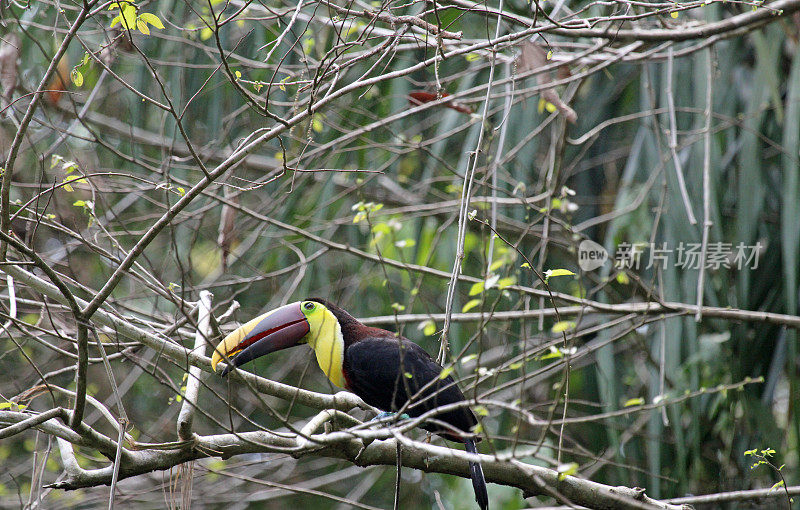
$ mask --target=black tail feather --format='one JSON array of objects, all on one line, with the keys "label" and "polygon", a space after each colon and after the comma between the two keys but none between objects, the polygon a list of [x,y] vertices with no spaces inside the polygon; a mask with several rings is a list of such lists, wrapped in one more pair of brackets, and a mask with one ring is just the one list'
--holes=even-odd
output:
[{"label": "black tail feather", "polygon": [[[469,464],[472,483],[475,493],[475,498],[481,510],[488,510],[488,494],[485,479],[481,465],[478,463],[470,462]],[[473,439],[465,439],[465,448],[467,452],[475,454],[478,453]]]}]

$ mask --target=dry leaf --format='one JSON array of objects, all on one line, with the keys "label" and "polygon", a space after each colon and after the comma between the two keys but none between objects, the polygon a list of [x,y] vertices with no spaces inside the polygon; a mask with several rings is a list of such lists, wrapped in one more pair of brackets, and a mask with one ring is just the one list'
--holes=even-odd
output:
[{"label": "dry leaf", "polygon": [[[408,94],[409,103],[413,106],[416,106],[439,99],[437,94],[425,91],[415,91]],[[468,114],[472,114],[473,112],[471,108],[458,102],[452,100],[446,102],[441,105],[463,113]],[[450,95],[446,92],[442,92],[441,97],[443,98]]]},{"label": "dry leaf", "polygon": [[15,33],[8,33],[2,40],[0,44],[0,85],[3,99],[2,106],[4,109],[10,102],[17,84],[18,72],[17,61],[19,56],[20,40],[19,36]]},{"label": "dry leaf", "polygon": [[[548,64],[547,53],[540,45],[527,41],[522,43],[519,57],[517,59],[517,68],[519,72],[524,72],[536,70]],[[577,119],[577,115],[575,111],[560,98],[553,88],[547,88],[541,92],[541,98],[555,106],[570,123],[575,123]],[[549,72],[543,72],[536,76],[539,85],[544,86],[552,82],[552,79]]]},{"label": "dry leaf", "polygon": [[[235,228],[235,208],[225,203],[222,208],[217,242],[222,251],[221,262],[222,270],[226,272],[228,265],[228,259],[233,245],[237,238]],[[225,187],[224,197],[235,204],[238,204],[238,196],[233,193],[230,188]]]}]

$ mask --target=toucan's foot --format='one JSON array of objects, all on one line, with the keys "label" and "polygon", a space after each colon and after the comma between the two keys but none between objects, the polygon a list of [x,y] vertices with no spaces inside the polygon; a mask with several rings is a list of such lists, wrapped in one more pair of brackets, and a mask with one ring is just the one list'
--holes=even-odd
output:
[{"label": "toucan's foot", "polygon": [[[396,416],[397,413],[391,412],[381,412],[375,417],[371,420],[369,421],[378,421],[382,420]],[[405,413],[402,413],[399,417],[399,419],[410,419],[409,415]]]}]

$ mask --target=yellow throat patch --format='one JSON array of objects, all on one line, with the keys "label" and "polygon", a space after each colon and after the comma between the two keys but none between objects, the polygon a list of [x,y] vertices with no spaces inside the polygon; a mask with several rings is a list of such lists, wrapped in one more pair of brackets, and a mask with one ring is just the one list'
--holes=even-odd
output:
[{"label": "yellow throat patch", "polygon": [[308,302],[302,302],[301,307],[309,324],[310,330],[306,337],[306,341],[314,350],[319,366],[334,385],[345,389],[345,380],[343,372],[344,350],[344,341],[340,325],[336,317],[323,304],[312,302],[316,305],[313,310],[307,310],[304,305]]}]

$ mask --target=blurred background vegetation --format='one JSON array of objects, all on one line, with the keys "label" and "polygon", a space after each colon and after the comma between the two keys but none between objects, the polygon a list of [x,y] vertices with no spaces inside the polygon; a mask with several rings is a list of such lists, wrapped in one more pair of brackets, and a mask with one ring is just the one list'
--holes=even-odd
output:
[{"label": "blurred background vegetation", "polygon": [[[578,476],[611,485],[640,486],[657,499],[773,486],[779,474],[743,452],[771,447],[788,485],[800,484],[798,460],[800,379],[796,329],[774,320],[695,319],[699,269],[676,264],[677,247],[703,243],[704,207],[709,211],[708,243],[757,246],[757,266],[708,268],[702,278],[705,306],[798,315],[800,81],[799,18],[790,14],[736,37],[640,41],[627,37],[598,39],[546,32],[533,41],[550,58],[531,68],[520,65],[521,37],[491,48],[474,48],[408,72],[400,72],[444,52],[457,51],[494,37],[497,15],[462,3],[353,2],[351,14],[326,3],[160,0],[136,2],[137,14],[152,13],[165,27],[131,32],[110,25],[118,12],[98,7],[71,42],[25,135],[10,189],[14,232],[69,281],[76,295],[90,301],[135,243],[204,176],[200,164],[213,169],[243,142],[279,124],[258,108],[268,96],[269,113],[289,120],[320,98],[365,76],[385,77],[335,97],[253,152],[184,208],[146,249],[103,307],[160,336],[192,346],[192,305],[201,290],[212,291],[216,316],[240,303],[222,331],[280,304],[311,296],[326,297],[358,316],[399,331],[435,354],[439,349],[448,285],[458,246],[459,207],[465,181],[477,156],[464,241],[463,274],[483,280],[457,284],[448,358],[466,394],[480,400],[485,453],[540,445],[525,461],[552,467],[567,465]],[[354,501],[366,507],[392,507],[394,468],[363,468],[324,458],[261,454],[195,462],[191,489],[173,473],[153,473],[120,482],[118,500],[133,508],[185,507],[179,488],[194,507],[346,507]],[[20,286],[13,321],[6,284],[0,305],[6,328],[0,345],[0,402],[47,382],[74,390],[75,327],[65,309]],[[107,330],[102,333],[137,441],[173,441],[186,367]],[[6,155],[29,101],[81,7],[80,2],[13,2],[4,9],[4,40],[18,36],[17,86],[0,135]],[[53,438],[32,430],[0,442],[0,506],[89,507],[105,505],[108,487],[67,492],[40,488],[60,477],[62,467]],[[702,2],[665,6],[577,1],[541,4],[557,20],[641,15],[636,28],[677,32],[692,23],[711,22],[761,8],[760,3]],[[230,387],[208,376],[195,426],[199,434],[224,433],[205,413],[237,431],[284,426],[261,405],[261,397],[292,423],[310,417],[312,409]],[[403,508],[472,508],[468,480],[404,470]],[[309,355],[290,350],[256,362],[253,372],[321,393],[334,391]],[[620,245],[645,245],[640,267],[581,270],[577,246],[589,238],[614,255]],[[557,307],[583,305],[584,310],[559,318],[523,312],[554,306],[533,290],[546,288],[533,270],[567,269],[576,274],[549,279],[550,290],[575,298],[554,300]],[[354,15],[366,9],[418,16],[464,37],[440,40],[420,29]],[[533,19],[531,4],[515,0],[500,3],[506,14],[498,34],[519,34]],[[490,484],[493,509],[553,505],[551,498],[523,499],[519,490]],[[93,346],[88,393],[112,407],[111,387]],[[463,108],[409,100],[409,94],[439,87]],[[539,93],[552,78],[556,92],[576,112],[576,122]],[[553,425],[535,428],[491,400],[510,403]],[[624,308],[636,302],[686,304],[653,314]],[[29,403],[32,410],[70,404],[66,397],[42,395]],[[105,465],[96,452],[78,447],[78,459],[85,468]],[[653,244],[673,250],[667,263],[647,265]],[[786,498],[731,504],[730,508],[774,507]],[[89,410],[86,422],[111,436],[116,432]],[[685,181],[693,224],[680,193],[676,159]],[[620,313],[600,313],[590,302],[623,305]],[[704,165],[706,121],[710,121],[709,164]],[[227,413],[235,405],[251,422]],[[713,108],[705,114],[709,82]],[[478,321],[460,312],[484,312]],[[564,377],[570,393],[564,412]],[[520,312],[494,319],[492,312]],[[215,30],[212,11],[224,24]]]}]

